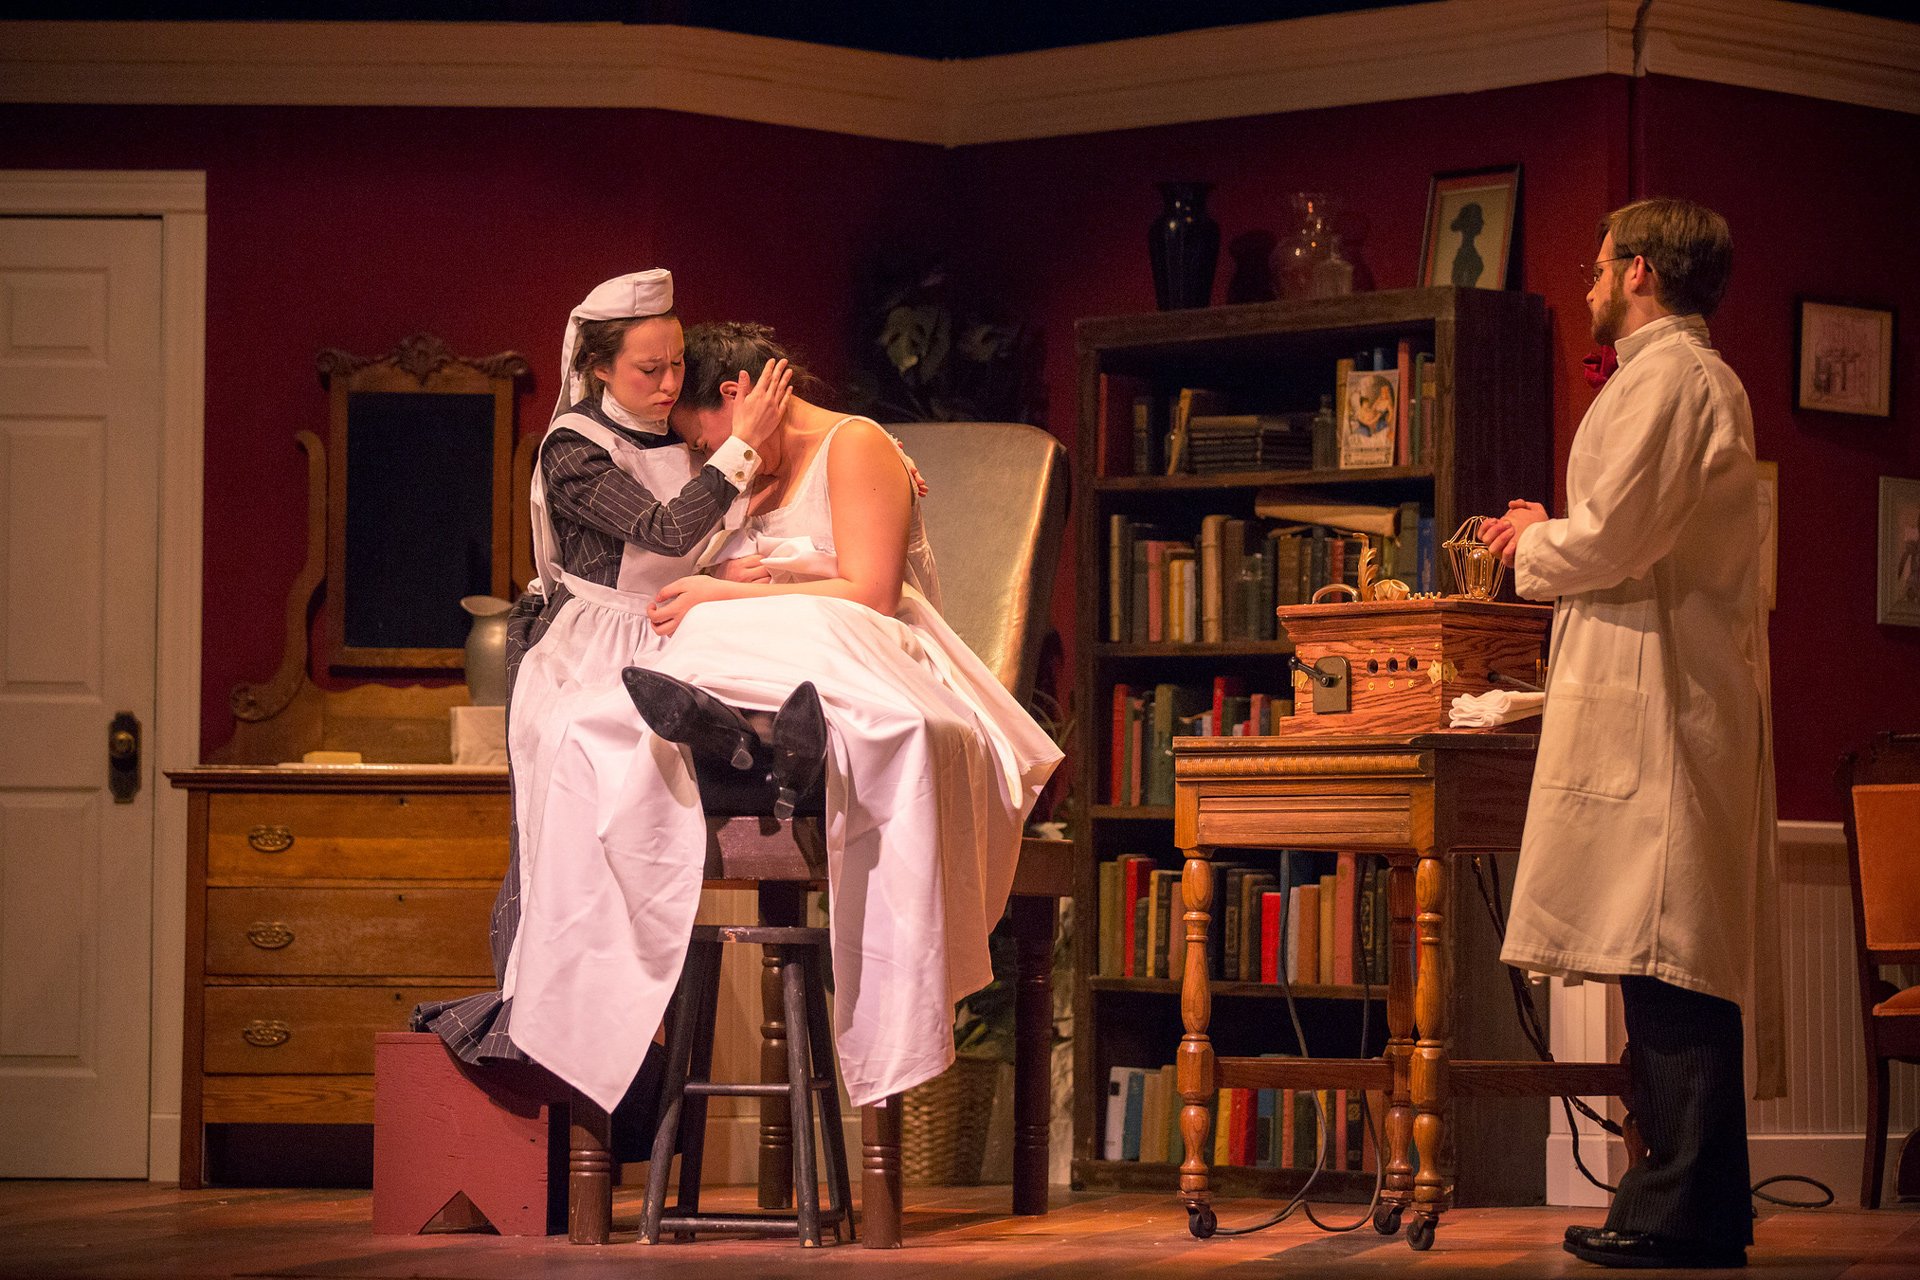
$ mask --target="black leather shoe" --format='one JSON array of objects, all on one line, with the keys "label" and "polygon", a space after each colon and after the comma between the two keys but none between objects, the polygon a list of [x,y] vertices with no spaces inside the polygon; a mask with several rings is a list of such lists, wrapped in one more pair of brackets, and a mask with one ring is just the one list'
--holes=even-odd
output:
[{"label": "black leather shoe", "polygon": [[622,680],[641,717],[656,734],[669,741],[688,745],[695,753],[727,761],[737,770],[747,770],[755,763],[752,748],[757,739],[750,724],[739,711],[702,690],[650,669],[630,667],[623,669]]},{"label": "black leather shoe", "polygon": [[[1647,1233],[1571,1227],[1563,1249],[1579,1258],[1607,1267],[1641,1269],[1682,1269],[1737,1268],[1746,1266],[1745,1248],[1706,1245]],[[1574,1230],[1585,1232],[1582,1238],[1575,1239]]]},{"label": "black leather shoe", "polygon": [[1584,1243],[1592,1238],[1605,1232],[1606,1228],[1602,1226],[1577,1225],[1569,1225],[1565,1231],[1565,1242],[1570,1243]]},{"label": "black leather shoe", "polygon": [[770,773],[777,790],[773,811],[775,818],[783,820],[791,818],[798,803],[819,784],[823,770],[827,741],[827,727],[816,688],[809,682],[802,682],[789,696],[775,715],[771,733],[772,762]]}]

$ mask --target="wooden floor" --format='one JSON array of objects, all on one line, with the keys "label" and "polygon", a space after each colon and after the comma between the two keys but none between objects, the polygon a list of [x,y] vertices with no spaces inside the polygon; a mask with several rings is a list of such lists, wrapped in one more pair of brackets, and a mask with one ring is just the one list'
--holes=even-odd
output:
[{"label": "wooden floor", "polygon": [[[988,1278],[1259,1277],[1290,1274],[1320,1280],[1367,1276],[1599,1276],[1603,1272],[1561,1251],[1564,1225],[1600,1220],[1599,1210],[1487,1209],[1449,1213],[1432,1250],[1421,1254],[1367,1229],[1329,1236],[1298,1220],[1246,1238],[1191,1239],[1183,1210],[1164,1195],[1057,1193],[1053,1214],[1024,1220],[1004,1215],[1006,1188],[910,1190],[906,1249],[881,1254],[855,1246],[803,1251],[790,1242],[715,1239],[650,1247],[634,1244],[635,1193],[619,1193],[615,1243],[601,1248],[568,1246],[564,1238],[518,1239],[478,1234],[379,1239],[370,1234],[369,1193],[331,1190],[218,1190],[187,1192],[139,1183],[0,1182],[0,1277],[24,1280],[217,1280],[628,1280],[632,1277],[720,1277],[726,1280]],[[1843,1208],[1771,1211],[1758,1223],[1748,1273],[1771,1280],[1909,1280],[1920,1275],[1920,1208],[1904,1206],[1875,1212]],[[1221,1205],[1222,1227],[1260,1220],[1276,1205],[1234,1200]],[[1332,1221],[1352,1220],[1356,1207],[1335,1205],[1322,1211]],[[715,1197],[745,1208],[745,1195]]]}]

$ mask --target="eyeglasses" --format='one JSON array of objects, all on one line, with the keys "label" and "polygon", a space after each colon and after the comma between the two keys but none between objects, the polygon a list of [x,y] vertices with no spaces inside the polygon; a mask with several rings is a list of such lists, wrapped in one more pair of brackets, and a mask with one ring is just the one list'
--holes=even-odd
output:
[{"label": "eyeglasses", "polygon": [[1580,268],[1582,281],[1590,287],[1598,283],[1604,274],[1603,268],[1604,264],[1615,261],[1630,261],[1640,255],[1616,255],[1616,256],[1600,259],[1592,263],[1583,263]]}]

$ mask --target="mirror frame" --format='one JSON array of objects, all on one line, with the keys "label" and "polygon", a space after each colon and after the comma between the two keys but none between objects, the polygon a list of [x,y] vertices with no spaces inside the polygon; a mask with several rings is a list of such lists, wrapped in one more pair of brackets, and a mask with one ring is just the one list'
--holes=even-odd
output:
[{"label": "mirror frame", "polygon": [[349,407],[352,394],[367,392],[415,394],[485,394],[493,397],[492,450],[492,510],[490,592],[511,599],[516,504],[513,493],[517,385],[531,377],[530,365],[519,353],[507,352],[480,359],[458,357],[434,335],[419,332],[402,340],[390,354],[375,358],[358,357],[338,349],[323,350],[315,359],[320,379],[330,396],[330,458],[327,505],[327,559],[325,583],[326,669],[337,674],[380,672],[440,673],[464,669],[463,648],[351,646],[345,636],[346,600],[351,588],[346,575],[347,482],[352,435]]}]

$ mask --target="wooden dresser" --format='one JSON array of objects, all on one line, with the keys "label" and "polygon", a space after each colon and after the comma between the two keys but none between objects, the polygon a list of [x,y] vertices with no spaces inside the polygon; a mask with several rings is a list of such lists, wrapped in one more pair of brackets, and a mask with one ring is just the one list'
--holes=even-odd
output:
[{"label": "wooden dresser", "polygon": [[371,1124],[374,1033],[406,1029],[410,1010],[421,1001],[468,994],[491,987],[488,915],[508,858],[509,800],[505,769],[423,765],[370,766],[210,766],[170,773],[174,785],[190,792],[186,983],[180,1184],[195,1189],[205,1180],[206,1126],[222,1124]]}]

